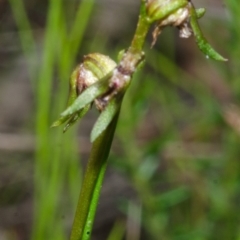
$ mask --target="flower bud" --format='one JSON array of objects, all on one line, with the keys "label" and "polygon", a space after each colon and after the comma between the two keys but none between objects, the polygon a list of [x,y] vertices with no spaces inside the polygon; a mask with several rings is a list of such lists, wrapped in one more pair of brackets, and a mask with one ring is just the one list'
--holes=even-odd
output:
[{"label": "flower bud", "polygon": [[89,86],[93,84],[105,76],[116,67],[116,63],[111,59],[107,56],[99,53],[90,53],[92,54],[85,55],[84,58],[83,63],[78,66],[77,68],[78,72],[77,81],[77,90],[78,94],[79,94]]},{"label": "flower bud", "polygon": [[[99,53],[92,53],[85,56],[84,57],[83,63],[76,67],[71,76],[70,81],[70,88],[68,102],[68,106],[72,105],[80,94],[91,85],[102,79],[116,67],[116,63],[107,56]],[[58,120],[53,123],[52,127],[58,126],[66,122],[66,124],[64,128],[64,132],[80,118],[84,116],[91,106],[91,102],[80,109],[66,116],[61,116]],[[96,98],[94,101],[95,105],[98,110],[102,110],[103,105],[101,101]]]},{"label": "flower bud", "polygon": [[177,27],[180,31],[180,37],[187,38],[191,35],[191,31],[189,28],[187,23],[190,16],[189,4],[188,1],[184,0],[149,0],[147,3],[147,12],[148,16],[152,22],[156,21],[156,26],[153,32],[153,39],[152,46],[154,45],[156,41],[158,36],[161,32],[164,27],[169,26],[173,26]]},{"label": "flower bud", "polygon": [[157,21],[161,21],[170,15],[175,13],[177,11],[182,8],[184,8],[188,5],[188,1],[186,0],[147,0],[146,7],[146,12],[148,17],[151,23],[152,22]]}]

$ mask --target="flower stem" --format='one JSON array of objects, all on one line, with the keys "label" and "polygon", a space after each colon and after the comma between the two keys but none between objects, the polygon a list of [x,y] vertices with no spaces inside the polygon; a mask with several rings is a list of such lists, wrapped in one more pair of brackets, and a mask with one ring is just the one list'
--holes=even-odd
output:
[{"label": "flower stem", "polygon": [[70,240],[86,240],[90,239],[91,232],[99,196],[105,172],[107,165],[107,161],[117,123],[119,114],[119,111],[113,119],[111,123],[108,127],[93,143],[83,183],[78,203],[71,234]]},{"label": "flower stem", "polygon": [[145,43],[145,39],[150,27],[150,23],[146,15],[146,11],[145,0],[142,0],[141,2],[140,13],[137,26],[133,39],[131,43],[130,50],[134,52],[139,51],[137,52],[141,52],[144,44]]}]

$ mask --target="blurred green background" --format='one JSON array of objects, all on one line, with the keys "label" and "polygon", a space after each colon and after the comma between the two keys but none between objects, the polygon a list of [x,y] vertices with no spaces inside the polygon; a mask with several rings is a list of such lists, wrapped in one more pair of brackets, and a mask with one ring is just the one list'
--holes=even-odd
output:
[{"label": "blurred green background", "polygon": [[[198,50],[192,37],[188,39],[179,39],[177,30],[172,28],[165,29],[159,38],[155,47],[150,49],[152,38],[150,33],[145,47],[146,61],[144,68],[137,73],[125,98],[109,161],[109,165],[102,190],[92,237],[93,240],[206,240],[240,240],[240,108],[240,37],[239,4],[237,0],[193,0],[194,5],[207,8],[207,14],[200,21],[202,29],[210,43],[222,54],[230,60],[226,63],[219,63],[208,59]],[[81,60],[83,55],[92,52],[100,52],[116,59],[118,51],[129,46],[136,24],[140,1],[88,0],[76,1],[56,0],[0,0],[0,221],[0,240],[63,240],[68,238],[81,185],[82,176],[91,145],[89,139],[91,128],[98,115],[93,109],[82,121],[66,133],[62,135],[62,129],[50,129],[51,124],[65,107],[68,93],[68,80],[71,72]]]}]

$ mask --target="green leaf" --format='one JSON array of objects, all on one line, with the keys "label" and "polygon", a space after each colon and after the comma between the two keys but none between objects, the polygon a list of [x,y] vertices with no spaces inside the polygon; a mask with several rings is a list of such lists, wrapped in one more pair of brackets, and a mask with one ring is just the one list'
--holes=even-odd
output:
[{"label": "green leaf", "polygon": [[87,113],[90,108],[90,104],[88,105],[82,109],[76,114],[73,115],[69,120],[65,126],[63,130],[63,132],[66,132],[69,128],[70,127],[75,123],[76,123],[76,121],[80,119]]},{"label": "green leaf", "polygon": [[191,11],[191,15],[190,24],[194,34],[196,42],[200,50],[204,53],[207,58],[210,58],[219,61],[227,61],[227,59],[223,57],[212,48],[212,47],[207,41],[203,35],[203,34],[200,28],[197,20],[198,16],[194,7],[193,5],[190,10]]},{"label": "green leaf", "polygon": [[120,95],[114,97],[108,104],[104,110],[100,115],[97,120],[92,130],[91,135],[91,142],[94,142],[99,136],[108,126],[109,125],[116,114],[120,109],[123,95],[122,94],[118,94]]},{"label": "green leaf", "polygon": [[51,125],[51,128],[60,126],[61,125],[65,123],[66,121],[67,123],[64,128],[63,131],[64,132],[66,132],[68,129],[70,127],[78,120],[84,116],[86,114],[90,107],[90,104],[89,104],[79,111],[73,114],[62,117],[61,117],[57,120]]},{"label": "green leaf", "polygon": [[61,117],[57,120],[51,125],[51,128],[60,126],[61,125],[67,121],[71,116],[70,117],[68,116],[64,116],[66,117]]}]

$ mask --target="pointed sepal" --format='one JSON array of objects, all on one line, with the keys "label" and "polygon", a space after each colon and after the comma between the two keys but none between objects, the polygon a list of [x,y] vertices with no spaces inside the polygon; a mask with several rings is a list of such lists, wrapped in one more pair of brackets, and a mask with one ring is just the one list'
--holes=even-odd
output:
[{"label": "pointed sepal", "polygon": [[91,132],[91,137],[90,135],[91,142],[94,142],[99,136],[109,125],[114,117],[120,110],[122,99],[123,96],[118,96],[111,99],[111,100],[106,107],[102,112],[95,123]]},{"label": "pointed sepal", "polygon": [[199,13],[197,14],[195,9],[194,6],[191,6],[190,11],[190,16],[191,14],[190,20],[190,24],[197,44],[199,49],[203,52],[206,57],[209,58],[219,61],[227,61],[227,59],[222,56],[212,48],[212,47],[207,41],[203,35],[197,20],[200,16],[198,15],[202,15]]},{"label": "pointed sepal", "polygon": [[90,108],[90,104],[88,105],[82,109],[77,113],[72,116],[64,127],[63,132],[65,132],[74,124],[86,114]]},{"label": "pointed sepal", "polygon": [[90,104],[88,105],[79,111],[73,114],[62,117],[62,116],[51,125],[51,128],[60,126],[61,125],[65,123],[66,123],[64,127],[63,132],[66,132],[75,122],[76,124],[76,121],[80,119],[87,113],[90,108]]}]

